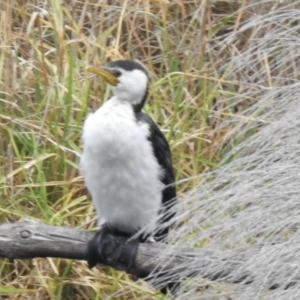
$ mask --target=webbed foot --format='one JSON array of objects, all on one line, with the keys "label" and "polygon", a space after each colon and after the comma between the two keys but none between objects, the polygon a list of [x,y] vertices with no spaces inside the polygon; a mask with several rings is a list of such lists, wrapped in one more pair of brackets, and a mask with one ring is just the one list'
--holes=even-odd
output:
[{"label": "webbed foot", "polygon": [[123,270],[128,271],[133,267],[135,260],[139,243],[138,239],[129,239],[115,234],[105,225],[101,230],[97,232],[94,236],[88,243],[88,265],[91,269],[93,267],[98,263],[102,263],[106,264],[110,262],[117,262]]}]

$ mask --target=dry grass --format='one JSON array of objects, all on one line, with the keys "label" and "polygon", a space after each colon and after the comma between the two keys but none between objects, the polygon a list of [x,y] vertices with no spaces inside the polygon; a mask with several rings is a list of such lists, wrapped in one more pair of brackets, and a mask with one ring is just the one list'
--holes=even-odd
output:
[{"label": "dry grass", "polygon": [[[260,29],[243,31],[238,39],[223,41],[228,34],[237,31],[253,12],[277,7],[276,3],[271,1],[244,10],[250,1],[180,1],[147,0],[135,1],[63,1],[62,5],[57,0],[1,1],[0,34],[0,222],[15,222],[25,217],[40,219],[47,223],[74,227],[83,225],[86,230],[94,229],[93,208],[78,172],[77,162],[80,151],[80,137],[82,121],[90,108],[99,106],[102,100],[108,97],[104,83],[84,72],[87,64],[101,64],[107,60],[123,57],[138,58],[149,70],[152,82],[149,101],[145,109],[162,128],[171,145],[177,180],[195,178],[179,183],[179,195],[197,185],[200,173],[217,166],[224,155],[249,134],[244,134],[235,139],[235,122],[225,126],[218,126],[238,115],[257,100],[246,94],[247,84],[240,79],[252,75],[232,71],[230,64],[224,64],[232,57],[237,56],[250,45],[251,35],[257,34]],[[51,258],[9,262],[4,260],[0,267],[0,295],[7,295],[7,299],[106,299],[163,299],[162,295],[140,282],[134,282],[125,274],[108,268],[89,270],[84,262],[78,262]],[[252,68],[271,76],[267,59]],[[232,97],[240,97],[239,101],[232,102]],[[123,294],[112,296],[121,289]],[[252,117],[257,121],[258,113]]]}]

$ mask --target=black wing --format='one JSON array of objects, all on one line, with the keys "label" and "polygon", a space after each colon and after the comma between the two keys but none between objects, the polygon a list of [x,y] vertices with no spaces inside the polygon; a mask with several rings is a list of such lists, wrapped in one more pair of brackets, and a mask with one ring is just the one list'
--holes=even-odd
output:
[{"label": "black wing", "polygon": [[[148,115],[142,112],[137,112],[136,117],[137,121],[149,124],[150,134],[148,138],[152,145],[154,154],[159,164],[164,171],[162,175],[161,180],[165,187],[162,193],[162,207],[160,211],[161,218],[160,219],[160,225],[168,221],[173,217],[175,213],[170,212],[171,208],[175,205],[176,201],[176,189],[174,184],[175,180],[172,162],[170,149],[167,141],[157,125],[154,122]],[[167,235],[169,230],[168,226],[163,226],[163,228],[156,232],[155,237],[156,241],[162,241]]]}]

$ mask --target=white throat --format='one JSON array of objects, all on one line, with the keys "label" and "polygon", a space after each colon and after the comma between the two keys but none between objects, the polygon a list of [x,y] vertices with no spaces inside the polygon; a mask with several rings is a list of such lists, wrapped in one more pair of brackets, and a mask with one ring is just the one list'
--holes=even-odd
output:
[{"label": "white throat", "polygon": [[143,71],[136,69],[137,70],[130,71],[122,70],[122,75],[118,78],[119,82],[117,86],[110,86],[111,91],[112,90],[114,95],[118,98],[129,102],[134,105],[141,103],[144,97],[147,90],[148,81],[148,77]]}]

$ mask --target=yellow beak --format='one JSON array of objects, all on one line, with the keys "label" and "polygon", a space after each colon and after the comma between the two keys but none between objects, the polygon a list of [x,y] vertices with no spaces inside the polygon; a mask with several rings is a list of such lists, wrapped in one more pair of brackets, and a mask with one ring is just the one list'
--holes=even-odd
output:
[{"label": "yellow beak", "polygon": [[109,84],[113,86],[116,86],[119,82],[119,80],[111,73],[109,69],[103,68],[96,68],[92,66],[88,66],[86,69],[86,71],[96,74],[101,77]]}]

